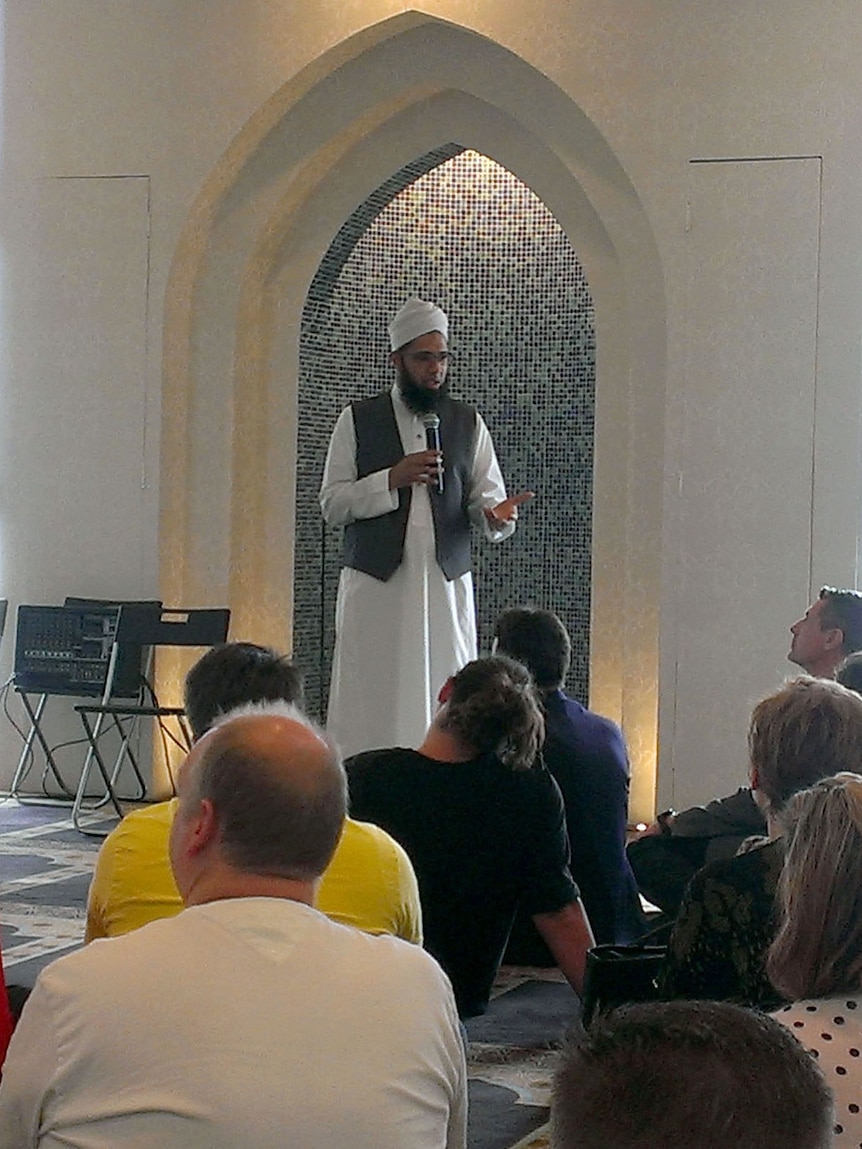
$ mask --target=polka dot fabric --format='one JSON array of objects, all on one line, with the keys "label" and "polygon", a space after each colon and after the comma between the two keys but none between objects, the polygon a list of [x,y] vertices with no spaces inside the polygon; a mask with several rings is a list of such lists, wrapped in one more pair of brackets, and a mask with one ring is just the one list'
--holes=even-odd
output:
[{"label": "polka dot fabric", "polygon": [[835,1147],[862,1149],[862,998],[845,997],[797,1002],[778,1010],[775,1015],[817,1059],[835,1096]]}]

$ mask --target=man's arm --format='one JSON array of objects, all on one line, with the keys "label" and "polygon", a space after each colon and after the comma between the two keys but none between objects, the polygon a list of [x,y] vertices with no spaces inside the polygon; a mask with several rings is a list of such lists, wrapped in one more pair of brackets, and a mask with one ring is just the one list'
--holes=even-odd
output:
[{"label": "man's arm", "polygon": [[386,468],[359,479],[356,466],[356,442],[352,411],[347,407],[338,418],[329,445],[319,499],[324,520],[331,526],[343,526],[358,519],[374,518],[398,508],[398,492],[389,486],[390,469]]},{"label": "man's arm", "polygon": [[569,848],[563,800],[558,784],[545,767],[524,771],[520,777],[523,830],[527,846],[525,853],[526,877],[521,903],[545,941],[564,975],[578,994],[582,991],[587,950],[595,944],[594,935],[569,868]]},{"label": "man's arm", "polygon": [[627,749],[621,732],[613,723],[596,722],[586,726],[578,742],[573,744],[559,736],[553,710],[549,710],[546,722],[547,734],[543,752],[547,767],[557,779],[563,794],[572,855],[571,869],[599,940],[605,942],[626,942],[634,940],[646,927],[636,893],[636,885],[626,853],[629,787],[629,765]]},{"label": "man's arm", "polygon": [[732,795],[711,801],[703,806],[696,806],[676,814],[671,822],[671,833],[678,837],[746,836],[766,832],[766,820],[756,803],[750,787],[742,787]]},{"label": "man's arm", "polygon": [[577,993],[582,995],[587,951],[595,944],[595,937],[581,902],[579,898],[553,913],[541,913],[533,915],[533,922],[548,946],[562,972]]},{"label": "man's arm", "polygon": [[468,512],[472,521],[481,528],[489,539],[496,542],[509,537],[515,530],[515,520],[491,523],[486,513],[506,500],[507,496],[505,485],[489,432],[481,416],[477,412],[473,451],[470,491],[468,501]]},{"label": "man's arm", "polygon": [[385,468],[359,479],[357,475],[355,430],[351,408],[346,408],[339,417],[330,441],[319,498],[324,519],[331,526],[343,526],[358,519],[374,518],[398,509],[398,489],[418,483],[428,483],[438,474],[439,452],[424,450],[404,456],[393,467]]}]

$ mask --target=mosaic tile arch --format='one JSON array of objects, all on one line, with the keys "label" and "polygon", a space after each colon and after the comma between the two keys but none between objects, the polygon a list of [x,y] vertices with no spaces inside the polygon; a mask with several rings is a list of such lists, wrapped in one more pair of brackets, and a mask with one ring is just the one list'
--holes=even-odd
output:
[{"label": "mosaic tile arch", "polygon": [[306,674],[309,712],[325,716],[334,633],[334,611],[340,560],[340,532],[322,526],[317,497],[329,435],[340,410],[353,399],[376,393],[391,383],[386,330],[388,319],[413,294],[438,302],[450,315],[450,344],[457,358],[449,374],[453,394],[478,405],[492,433],[509,490],[534,489],[538,497],[523,514],[514,539],[495,547],[476,539],[474,565],[480,650],[488,651],[495,617],[506,606],[532,604],[556,609],[570,630],[574,651],[568,689],[586,702],[588,686],[595,383],[594,305],[583,269],[567,235],[537,196],[513,174],[489,158],[453,143],[422,156],[393,175],[349,217],[334,239],[313,280],[302,314],[298,419],[294,656]]}]

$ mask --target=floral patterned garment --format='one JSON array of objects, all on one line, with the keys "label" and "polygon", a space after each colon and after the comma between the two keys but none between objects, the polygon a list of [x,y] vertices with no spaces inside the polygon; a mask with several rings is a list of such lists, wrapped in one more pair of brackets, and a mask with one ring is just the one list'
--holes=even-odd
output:
[{"label": "floral patterned garment", "polygon": [[729,1000],[745,1005],[771,1009],[783,1000],[770,984],[765,971],[765,956],[775,931],[775,896],[784,856],[783,842],[774,840],[733,858],[713,862],[699,871],[690,882],[670,938],[666,958],[658,980],[662,998]]}]

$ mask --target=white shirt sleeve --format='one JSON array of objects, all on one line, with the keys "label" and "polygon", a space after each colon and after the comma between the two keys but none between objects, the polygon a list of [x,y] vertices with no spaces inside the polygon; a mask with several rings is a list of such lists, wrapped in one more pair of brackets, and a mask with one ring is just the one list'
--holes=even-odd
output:
[{"label": "white shirt sleeve", "polygon": [[483,418],[477,413],[470,489],[468,501],[468,512],[472,522],[483,529],[486,537],[495,543],[509,537],[515,531],[515,523],[510,521],[494,528],[489,524],[484,514],[484,508],[495,506],[507,498],[506,489],[491,437]]},{"label": "white shirt sleeve", "polygon": [[389,489],[389,467],[361,478],[357,478],[355,431],[351,407],[342,411],[336,423],[329,445],[319,499],[324,520],[331,526],[344,526],[358,519],[375,518],[398,508],[398,491]]},{"label": "white shirt sleeve", "polygon": [[453,1106],[450,1111],[446,1140],[446,1149],[465,1149],[467,1142],[468,1089],[465,1054],[459,1031],[457,1037],[462,1046],[460,1057],[460,1064],[458,1072],[459,1080]]},{"label": "white shirt sleeve", "polygon": [[468,1083],[465,1041],[462,1028],[459,1022],[451,985],[441,970],[440,977],[443,983],[446,1015],[446,1040],[449,1064],[452,1072],[452,1094],[445,1143],[446,1149],[466,1149],[467,1141]]},{"label": "white shirt sleeve", "polygon": [[36,1149],[39,1143],[44,1104],[57,1068],[58,1041],[45,991],[37,984],[27,1002],[21,1018],[14,1032],[3,1067],[2,1083],[0,1087],[0,1145],[7,1149]]}]

